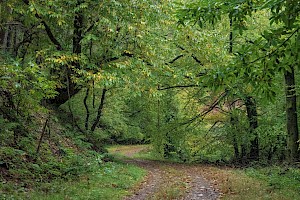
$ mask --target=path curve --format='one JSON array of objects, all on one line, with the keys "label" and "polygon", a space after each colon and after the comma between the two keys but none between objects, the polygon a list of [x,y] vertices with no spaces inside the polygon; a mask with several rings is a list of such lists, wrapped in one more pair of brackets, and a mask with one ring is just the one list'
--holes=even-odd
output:
[{"label": "path curve", "polygon": [[[128,196],[123,200],[136,200],[167,199],[190,200],[215,200],[219,199],[219,193],[206,179],[201,176],[202,171],[201,166],[165,162],[137,159],[132,158],[135,154],[146,149],[142,145],[141,147],[137,146],[136,147],[127,149],[124,153],[124,150],[119,150],[128,158],[123,161],[128,163],[136,165],[145,169],[149,172],[147,175],[139,186],[134,189],[132,196]],[[157,194],[162,193],[162,188],[168,188],[168,187],[172,189],[172,187],[176,187],[181,188],[185,191],[184,193],[173,198],[169,196],[167,197],[160,196]]]}]

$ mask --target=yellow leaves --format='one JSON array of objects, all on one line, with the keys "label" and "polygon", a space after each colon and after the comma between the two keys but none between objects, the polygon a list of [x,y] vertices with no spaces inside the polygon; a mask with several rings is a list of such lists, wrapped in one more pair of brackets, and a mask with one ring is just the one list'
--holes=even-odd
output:
[{"label": "yellow leaves", "polygon": [[133,26],[129,25],[128,28],[128,30],[133,30],[135,28]]},{"label": "yellow leaves", "polygon": [[50,58],[45,60],[55,63],[56,64],[58,64],[63,65],[68,64],[72,62],[78,61],[80,60],[79,56],[75,55],[61,55],[61,56],[54,58]]},{"label": "yellow leaves", "polygon": [[65,24],[65,21],[61,19],[60,20],[59,18],[57,22],[59,26],[63,26],[61,25]]},{"label": "yellow leaves", "polygon": [[251,84],[247,84],[245,88],[246,93],[250,93],[251,94],[254,90],[253,86]]},{"label": "yellow leaves", "polygon": [[150,77],[151,76],[151,72],[149,70],[145,69],[143,71],[142,69],[142,74],[147,77]]},{"label": "yellow leaves", "polygon": [[133,53],[128,50],[124,50],[124,53],[127,54],[131,54]]},{"label": "yellow leaves", "polygon": [[34,6],[34,4],[31,4],[29,8],[29,10],[32,14],[36,14],[36,10]]}]

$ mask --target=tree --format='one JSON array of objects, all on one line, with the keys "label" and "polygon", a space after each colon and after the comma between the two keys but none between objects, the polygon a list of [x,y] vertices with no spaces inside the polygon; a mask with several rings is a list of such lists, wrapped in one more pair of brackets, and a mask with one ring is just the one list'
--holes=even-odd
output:
[{"label": "tree", "polygon": [[[150,60],[149,56],[153,50],[150,45],[151,38],[153,34],[151,29],[155,30],[157,26],[164,18],[165,14],[161,12],[162,6],[155,1],[150,4],[146,2],[136,2],[123,0],[117,1],[102,2],[87,0],[65,1],[31,1],[27,0],[19,1],[10,0],[4,2],[4,6],[11,10],[7,17],[12,18],[20,23],[25,31],[28,28],[29,32],[24,31],[24,36],[16,46],[24,47],[25,43],[27,46],[25,54],[29,55],[36,54],[39,64],[47,66],[57,81],[57,90],[58,94],[50,103],[58,105],[62,104],[84,87],[82,80],[85,76],[104,77],[109,74],[111,79],[115,74],[121,82],[122,76],[116,75],[123,73],[125,69],[119,69],[125,67],[130,70],[140,71],[139,66],[147,66]],[[20,57],[21,53],[17,51],[16,57]],[[149,44],[145,43],[147,40]]]},{"label": "tree", "polygon": [[[229,32],[230,31],[228,39],[228,50],[229,54],[233,56],[233,53],[236,53],[234,46],[234,30],[238,31],[241,35],[246,29],[245,24],[246,20],[246,16],[248,13],[251,14],[251,3],[247,1],[234,1],[226,2],[212,1],[207,2],[195,3],[187,3],[183,9],[179,8],[178,12],[179,22],[180,23],[185,25],[186,21],[196,23],[202,28],[207,24],[205,23],[211,23],[213,26],[220,21],[223,23],[227,23],[221,18],[227,18],[228,15]],[[254,135],[254,137],[251,141],[251,145],[249,154],[248,155],[242,146],[242,158],[249,158],[253,160],[259,160],[259,151],[258,134],[254,131],[258,127],[257,116],[256,103],[254,98],[244,89],[240,86],[236,86],[241,83],[235,80],[238,77],[232,77],[230,80],[230,75],[223,69],[228,69],[228,65],[224,64],[221,70],[221,74],[223,75],[218,82],[220,85],[216,87],[225,87],[226,90],[235,90],[240,89],[239,94],[240,98],[242,98],[245,103],[248,118],[249,122],[249,131],[251,135]],[[238,156],[238,148],[235,148],[236,154]],[[235,124],[235,120],[231,118],[231,122]],[[243,67],[243,65],[239,65],[238,67]],[[240,77],[240,81],[244,78]],[[226,77],[227,81],[223,79]],[[234,144],[235,147],[238,145]],[[234,93],[236,91],[231,91]],[[232,84],[235,83],[236,85]]]},{"label": "tree", "polygon": [[[259,91],[267,97],[272,97],[275,93],[271,85],[275,72],[279,73],[283,71],[285,75],[287,92],[286,91],[287,107],[287,126],[289,138],[288,146],[289,150],[290,160],[297,160],[298,152],[298,130],[296,108],[296,96],[294,88],[294,67],[298,61],[298,54],[296,42],[297,38],[296,34],[299,29],[299,6],[297,1],[259,1],[255,2],[251,1],[232,1],[226,2],[212,1],[206,1],[201,5],[197,2],[188,3],[183,9],[179,10],[179,18],[181,23],[187,20],[191,20],[201,26],[208,22],[213,24],[221,18],[225,13],[229,13],[229,18],[236,22],[235,28],[242,32],[245,30],[244,21],[258,10],[264,10],[271,13],[270,21],[271,25],[276,23],[276,26],[272,26],[259,37],[250,40],[241,46],[237,52],[235,61],[230,69],[237,72],[236,78],[241,78],[246,82],[251,83],[255,90]],[[256,127],[256,123],[252,123],[252,127]],[[252,113],[248,108],[248,114]],[[246,104],[250,102],[246,100]]]}]

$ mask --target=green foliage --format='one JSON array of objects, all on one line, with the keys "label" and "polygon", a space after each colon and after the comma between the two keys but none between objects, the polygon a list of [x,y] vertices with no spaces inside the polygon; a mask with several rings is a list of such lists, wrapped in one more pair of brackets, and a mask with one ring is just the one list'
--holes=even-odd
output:
[{"label": "green foliage", "polygon": [[94,169],[94,167],[101,163],[99,155],[94,152],[88,152],[85,154],[78,155],[78,153],[73,150],[69,148],[62,148],[59,150],[61,155],[59,158],[54,158],[52,154],[46,155],[42,155],[38,157],[34,155],[29,154],[24,151],[18,150],[11,147],[1,147],[0,151],[1,159],[1,165],[5,172],[2,178],[6,178],[9,176],[13,177],[24,183],[31,185],[35,183],[33,181],[41,182],[46,182],[58,178],[71,179],[81,174],[87,173]]},{"label": "green foliage", "polygon": [[64,198],[79,199],[122,199],[126,195],[130,194],[129,189],[135,184],[140,181],[145,174],[145,170],[131,165],[120,163],[113,163],[109,162],[101,164],[102,165],[97,164],[98,161],[95,157],[88,162],[92,165],[96,164],[92,171],[86,174],[82,174],[76,177],[76,180],[73,179],[66,181],[60,179],[53,181],[50,183],[38,183],[36,188],[32,191],[24,193],[20,190],[18,191],[13,190],[14,185],[5,184],[1,183],[0,190],[5,191],[11,190],[8,193],[4,194],[5,199],[22,199],[26,198],[33,199],[60,199]]},{"label": "green foliage", "polygon": [[[0,80],[1,88],[1,92],[4,93],[2,97],[2,104],[6,101],[12,101],[7,103],[14,104],[12,106],[16,106],[18,111],[27,114],[31,111],[35,111],[39,108],[39,104],[41,100],[49,98],[54,97],[56,93],[54,90],[55,82],[49,79],[49,75],[47,70],[40,68],[37,64],[30,62],[25,65],[17,61],[11,61],[7,62],[1,63],[0,72],[1,79]],[[12,99],[9,99],[9,95],[14,96]],[[5,96],[5,92],[9,93]]]},{"label": "green foliage", "polygon": [[[246,169],[246,174],[250,176],[266,182],[267,184],[268,190],[275,193],[285,193],[287,199],[296,199],[299,194],[300,179],[300,173],[299,169],[290,167],[278,166],[273,166],[271,167],[260,168],[254,169],[256,168],[250,168]],[[287,193],[283,191],[289,190],[294,192]]]},{"label": "green foliage", "polygon": [[75,122],[80,128],[86,132],[82,137],[86,137],[88,141],[100,148],[106,143],[125,143],[129,144],[142,142],[144,138],[144,134],[138,124],[129,124],[133,121],[127,113],[131,111],[129,107],[123,99],[127,93],[117,89],[112,89],[108,91],[105,97],[105,102],[102,114],[101,115],[100,122],[97,129],[93,132],[89,130],[96,118],[97,112],[98,107],[100,103],[100,98],[102,93],[100,89],[95,88],[92,95],[95,95],[95,100],[93,96],[88,97],[87,102],[88,109],[90,114],[88,126],[88,131],[85,126],[86,120],[86,110],[81,108],[85,106],[83,100],[85,97],[85,91],[80,92],[65,104],[61,106],[64,111],[70,113],[69,106],[70,106]]},{"label": "green foliage", "polygon": [[[45,182],[59,178],[70,179],[95,170],[100,166],[105,168],[98,175],[116,181],[115,169],[127,170],[115,163],[105,164],[104,161],[113,159],[107,154],[100,155],[86,150],[96,150],[103,153],[105,144],[120,143],[127,144],[152,143],[154,152],[160,157],[186,162],[228,162],[233,159],[242,159],[244,153],[249,154],[253,140],[259,138],[260,161],[264,163],[284,160],[287,146],[284,120],[285,116],[282,81],[279,77],[299,65],[299,2],[275,0],[267,1],[236,0],[224,1],[217,0],[191,1],[141,1],[119,0],[101,2],[89,0],[68,1],[64,0],[42,1],[24,1],[6,0],[0,6],[0,39],[1,43],[0,68],[0,168],[4,173],[1,178],[7,180],[12,177],[31,186],[35,179],[41,186],[45,193],[49,193]],[[246,102],[247,98],[254,99],[259,127],[251,127],[252,120],[247,111]],[[110,184],[124,194],[128,186],[121,182]],[[48,110],[51,104],[55,106],[61,105],[59,117]],[[73,191],[48,198],[69,198]],[[95,193],[91,194],[91,199],[102,192],[95,189]],[[64,129],[57,128],[58,122],[63,123]]]}]

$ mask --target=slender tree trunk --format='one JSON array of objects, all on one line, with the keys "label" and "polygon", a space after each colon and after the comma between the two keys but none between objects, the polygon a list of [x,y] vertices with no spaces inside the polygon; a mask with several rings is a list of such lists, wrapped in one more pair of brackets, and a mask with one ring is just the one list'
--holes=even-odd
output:
[{"label": "slender tree trunk", "polygon": [[237,121],[236,117],[232,116],[230,117],[230,121],[232,128],[233,132],[232,130],[232,139],[234,150],[235,155],[235,159],[237,160],[241,157],[240,156],[238,145],[236,132],[236,125]]},{"label": "slender tree trunk", "polygon": [[245,163],[247,159],[247,150],[245,142],[242,141],[241,146],[241,151],[240,158],[243,163]]},{"label": "slender tree trunk", "polygon": [[233,51],[233,29],[232,31],[233,27],[233,20],[231,16],[230,21],[230,27],[229,42],[229,53],[232,53]]},{"label": "slender tree trunk", "polygon": [[0,47],[1,49],[4,48],[4,40],[6,32],[7,31],[5,31],[2,29],[0,29]]},{"label": "slender tree trunk", "polygon": [[9,52],[10,45],[11,41],[11,30],[10,25],[7,25],[7,29],[6,27],[4,38],[3,45],[4,52]]},{"label": "slender tree trunk", "polygon": [[[239,151],[236,133],[234,133],[233,138],[233,142],[235,155],[236,159],[240,158],[243,162],[245,160],[246,156],[246,147],[244,143],[242,141],[241,146],[241,152],[239,152]],[[229,25],[230,25],[229,42],[229,48],[228,50],[231,55],[233,52],[233,20],[231,16],[230,18]],[[235,117],[231,116],[231,124],[234,129],[236,128],[238,122],[236,118],[235,120]]]},{"label": "slender tree trunk", "polygon": [[[76,120],[73,112],[71,106],[71,102],[69,101],[67,102],[69,111],[71,115],[72,120],[72,124],[73,128],[76,127],[80,132],[84,133],[84,132],[80,127],[77,122],[77,120]],[[72,99],[71,98],[70,91],[70,81],[68,77],[70,76],[67,76],[67,88],[68,100]]]},{"label": "slender tree trunk", "polygon": [[86,130],[88,130],[89,119],[90,115],[89,109],[87,103],[88,96],[89,94],[89,90],[91,89],[87,88],[86,90],[86,94],[84,100],[84,104],[86,111],[85,127]]},{"label": "slender tree trunk", "polygon": [[[73,53],[78,54],[80,54],[82,50],[81,41],[83,37],[82,37],[83,19],[83,15],[81,11],[77,11],[76,13],[75,11],[74,23],[73,42]],[[77,0],[77,6],[79,7],[82,2],[82,0]],[[77,63],[76,63],[76,64],[80,65]]]},{"label": "slender tree trunk", "polygon": [[41,135],[39,140],[37,149],[36,150],[36,154],[38,154],[41,146],[41,144],[45,134],[47,125],[50,117],[49,115],[49,118],[47,118],[44,124]]},{"label": "slender tree trunk", "polygon": [[296,106],[297,100],[295,86],[295,80],[294,67],[291,67],[291,72],[286,71],[284,76],[285,78],[285,82],[286,88],[285,92],[286,96],[286,122],[288,138],[287,144],[288,150],[288,158],[290,162],[298,161],[299,157],[299,144],[298,142],[299,138],[299,134],[297,118],[297,104]]},{"label": "slender tree trunk", "polygon": [[95,97],[96,99],[95,90],[95,82],[94,79],[92,83],[93,89],[92,94],[93,92],[92,98],[93,110],[95,107]]},{"label": "slender tree trunk", "polygon": [[255,130],[258,126],[257,113],[257,109],[255,100],[250,96],[247,96],[245,100],[245,102],[247,113],[248,120],[249,122],[250,134],[254,134],[254,138],[251,142],[250,152],[249,156],[250,160],[259,160],[259,144],[258,135],[256,131]]},{"label": "slender tree trunk", "polygon": [[102,94],[99,107],[98,108],[97,116],[91,128],[91,131],[94,132],[100,120],[101,114],[102,116],[102,111],[104,106],[105,96],[107,91],[108,90],[104,88],[102,91]]}]

